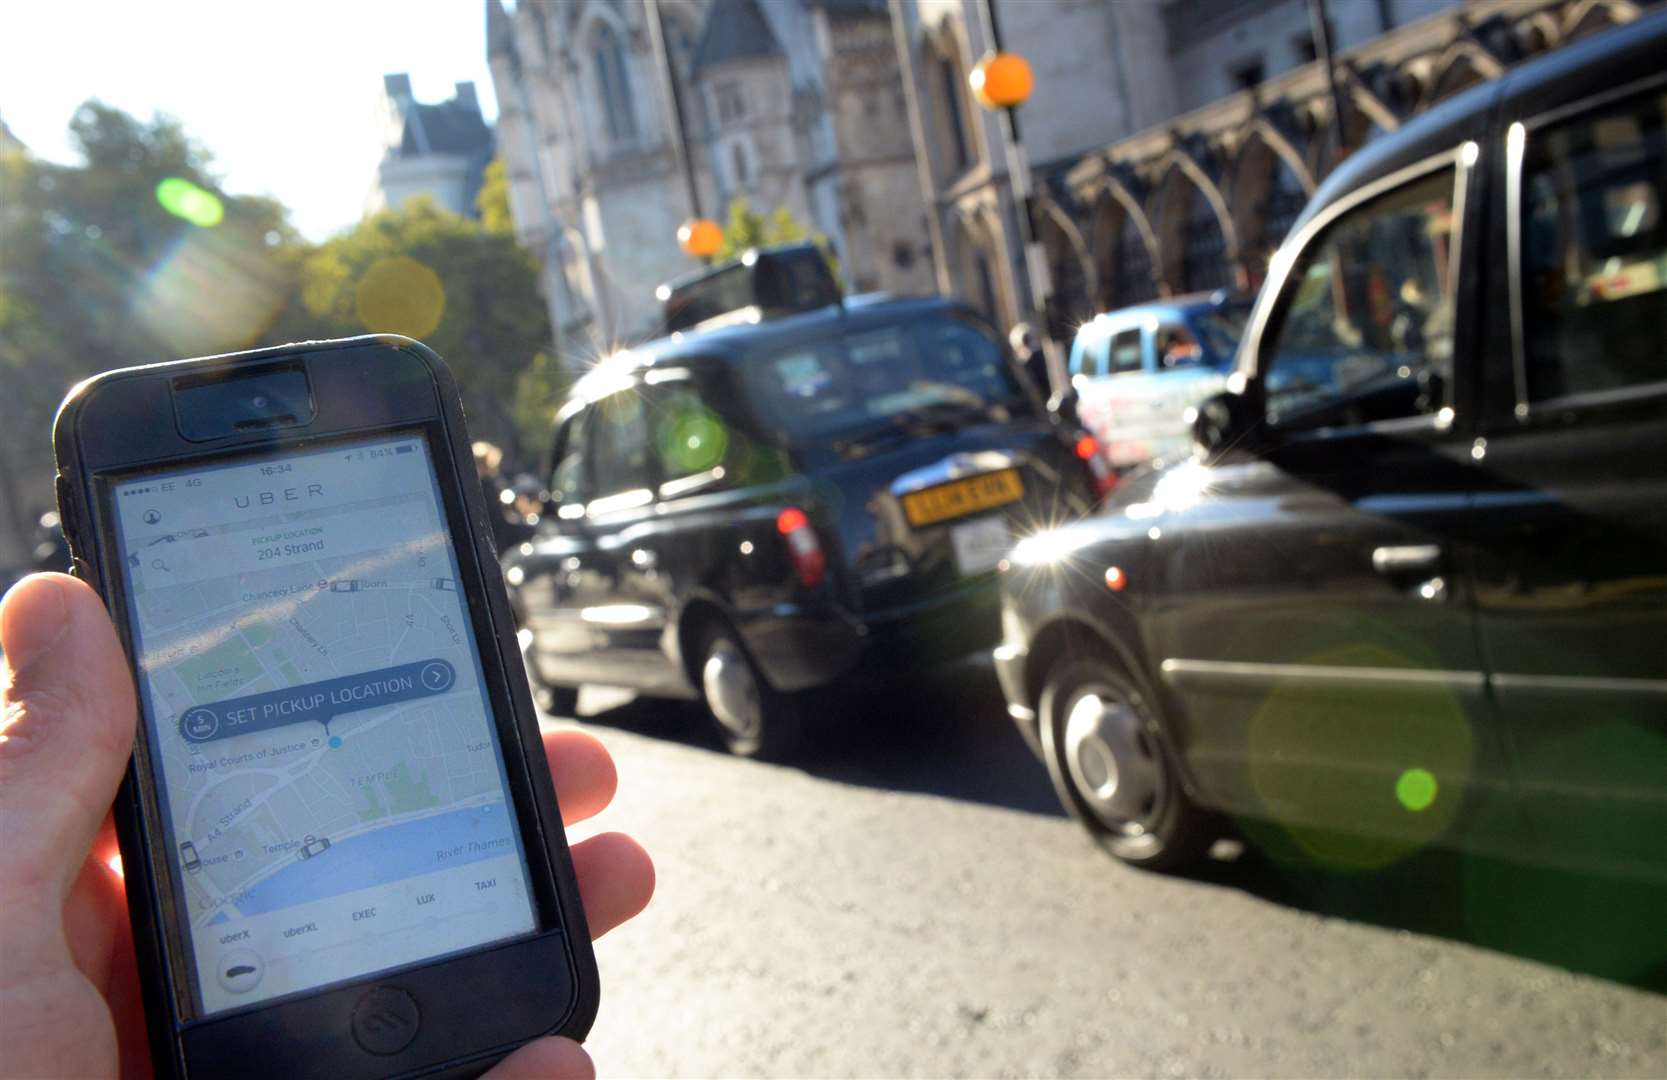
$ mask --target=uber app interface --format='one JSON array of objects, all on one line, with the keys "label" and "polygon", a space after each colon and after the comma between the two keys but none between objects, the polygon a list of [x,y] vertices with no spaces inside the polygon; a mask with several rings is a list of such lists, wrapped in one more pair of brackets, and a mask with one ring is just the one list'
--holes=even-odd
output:
[{"label": "uber app interface", "polygon": [[151,742],[205,1015],[467,948],[534,930],[525,865],[432,465],[424,439],[415,435],[254,459],[197,471],[172,471],[119,483],[114,493]]}]

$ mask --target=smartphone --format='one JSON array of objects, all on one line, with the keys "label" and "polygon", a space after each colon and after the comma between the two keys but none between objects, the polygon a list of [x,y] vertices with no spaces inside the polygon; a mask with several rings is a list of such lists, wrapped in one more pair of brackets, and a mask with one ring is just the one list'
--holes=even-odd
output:
[{"label": "smartphone", "polygon": [[134,667],[141,713],[133,760],[114,807],[155,1065],[161,1075],[315,1077],[472,1074],[540,1034],[585,1035],[598,1007],[596,967],[454,381],[437,355],[414,340],[380,334],[109,371],[73,388],[54,423],[58,500],[75,572],[102,592]]}]

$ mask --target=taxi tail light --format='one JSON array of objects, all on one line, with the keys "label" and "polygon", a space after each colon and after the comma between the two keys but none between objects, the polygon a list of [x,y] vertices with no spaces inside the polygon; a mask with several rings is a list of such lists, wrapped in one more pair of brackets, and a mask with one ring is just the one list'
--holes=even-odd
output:
[{"label": "taxi tail light", "polygon": [[1092,477],[1096,495],[1102,498],[1111,493],[1117,485],[1118,479],[1115,471],[1107,460],[1097,439],[1091,434],[1083,431],[1074,443],[1073,449],[1076,456],[1086,464]]},{"label": "taxi tail light", "polygon": [[777,530],[783,537],[798,578],[805,587],[814,587],[823,581],[826,573],[827,559],[819,539],[806,514],[798,507],[790,507],[780,512],[776,520]]}]

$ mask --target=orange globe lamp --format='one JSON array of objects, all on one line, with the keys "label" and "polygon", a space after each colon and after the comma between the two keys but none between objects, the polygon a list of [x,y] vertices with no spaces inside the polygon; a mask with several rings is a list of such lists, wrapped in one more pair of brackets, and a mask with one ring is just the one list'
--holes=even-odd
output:
[{"label": "orange globe lamp", "polygon": [[1019,55],[1003,52],[993,52],[985,55],[968,75],[968,82],[975,99],[986,109],[1013,108],[1023,103],[1033,90],[1033,76],[1029,64]]},{"label": "orange globe lamp", "polygon": [[721,228],[713,220],[702,218],[695,218],[686,222],[678,229],[677,238],[681,249],[688,255],[698,258],[706,258],[716,253],[722,245],[723,237]]}]

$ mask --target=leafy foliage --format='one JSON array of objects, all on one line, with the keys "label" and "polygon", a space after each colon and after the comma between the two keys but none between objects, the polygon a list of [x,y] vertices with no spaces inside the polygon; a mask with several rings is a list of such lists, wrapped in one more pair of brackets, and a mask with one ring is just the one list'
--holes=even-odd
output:
[{"label": "leafy foliage", "polygon": [[811,229],[795,217],[786,206],[778,207],[767,216],[753,209],[746,197],[736,197],[730,204],[728,218],[723,230],[723,243],[713,257],[713,263],[720,263],[737,257],[749,248],[793,244],[809,240],[817,245],[833,270],[836,281],[840,281],[840,267],[826,236]]},{"label": "leafy foliage", "polygon": [[[84,164],[63,166],[37,160],[17,149],[0,154],[0,371],[6,390],[0,397],[0,564],[15,556],[33,517],[51,504],[51,430],[55,409],[70,385],[102,369],[246,347],[260,341],[293,285],[297,238],[282,207],[269,199],[228,196],[216,184],[209,155],[166,117],[145,122],[91,100],[74,114],[70,134]],[[157,192],[165,180],[192,192],[195,203],[220,213],[215,228],[201,228],[164,209]]]},{"label": "leafy foliage", "polygon": [[279,338],[334,337],[370,332],[400,333],[423,340],[448,360],[462,391],[472,436],[501,444],[511,462],[523,457],[523,438],[516,417],[518,384],[550,340],[546,309],[538,294],[536,264],[511,236],[445,210],[426,198],[418,198],[399,209],[380,212],[310,251],[301,261],[298,299],[274,330]]},{"label": "leafy foliage", "polygon": [[480,216],[481,225],[487,232],[508,234],[513,232],[513,221],[509,199],[509,186],[505,162],[501,156],[495,156],[485,169],[482,186],[476,197],[476,208]]},{"label": "leafy foliage", "polygon": [[165,116],[145,122],[92,100],[76,111],[70,127],[81,163],[65,166],[38,160],[21,151],[0,152],[0,447],[0,567],[23,556],[35,516],[52,504],[51,424],[57,405],[71,384],[108,368],[308,339],[387,331],[421,338],[448,360],[460,382],[473,436],[500,442],[513,463],[536,457],[562,387],[557,364],[545,354],[550,336],[533,262],[512,238],[503,165],[494,163],[480,197],[479,223],[419,200],[400,210],[383,212],[313,248],[290,226],[285,208],[270,199],[228,195],[213,174],[210,155]]},{"label": "leafy foliage", "polygon": [[511,407],[512,417],[519,440],[519,453],[514,463],[520,471],[534,471],[543,465],[542,457],[549,449],[554,415],[565,399],[568,387],[568,376],[553,352],[542,351],[535,354],[530,362],[517,378]]}]

